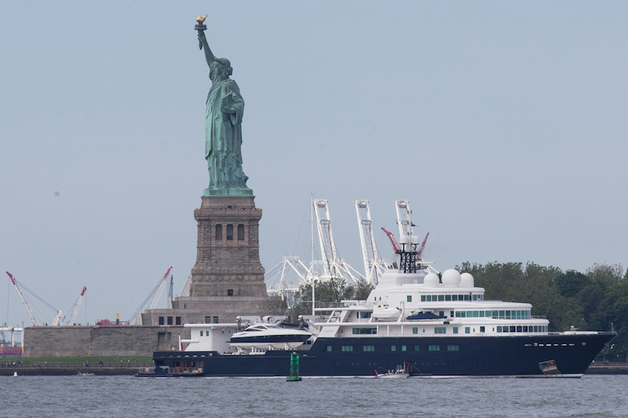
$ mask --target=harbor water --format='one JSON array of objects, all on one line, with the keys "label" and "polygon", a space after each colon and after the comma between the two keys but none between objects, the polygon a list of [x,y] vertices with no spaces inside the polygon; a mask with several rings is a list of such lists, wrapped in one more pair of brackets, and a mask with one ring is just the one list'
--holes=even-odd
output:
[{"label": "harbor water", "polygon": [[38,376],[0,377],[4,395],[0,415],[6,417],[265,417],[484,417],[628,417],[628,375],[587,375],[580,379],[533,378],[457,378],[443,379],[305,378],[299,382],[288,382],[283,378],[141,378],[128,376]]}]

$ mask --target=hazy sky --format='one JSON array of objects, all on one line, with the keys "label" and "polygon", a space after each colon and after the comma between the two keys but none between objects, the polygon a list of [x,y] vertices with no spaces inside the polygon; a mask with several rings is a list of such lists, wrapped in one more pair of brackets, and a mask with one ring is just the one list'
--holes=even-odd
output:
[{"label": "hazy sky", "polygon": [[[338,254],[359,270],[363,270],[354,200],[369,199],[381,255],[392,258],[392,249],[380,226],[396,231],[394,200],[409,199],[418,235],[431,234],[424,254],[441,271],[464,262],[529,262],[583,271],[595,263],[627,264],[628,94],[628,2],[541,1],[521,2],[473,1],[412,1],[268,1],[0,2],[0,272],[5,279],[0,291],[0,323],[31,323],[4,271],[8,271],[55,307],[68,311],[84,284],[89,288],[78,321],[85,323],[104,318],[129,318],[172,265],[177,296],[195,262],[197,225],[192,215],[209,180],[203,152],[205,99],[210,85],[208,70],[194,31],[196,15],[209,13],[207,36],[216,56],[229,58],[246,104],[243,126],[243,167],[263,214],[260,226],[261,263],[269,270],[285,255],[309,256],[309,197],[328,199]],[[30,298],[43,322],[52,322],[53,312]]]}]

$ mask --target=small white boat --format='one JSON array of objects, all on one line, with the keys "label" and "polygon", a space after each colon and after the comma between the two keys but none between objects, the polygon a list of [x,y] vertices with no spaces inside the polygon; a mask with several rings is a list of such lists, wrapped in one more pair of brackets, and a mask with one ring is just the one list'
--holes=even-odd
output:
[{"label": "small white boat", "polygon": [[16,370],[13,375],[13,377],[18,377],[18,374]]},{"label": "small white boat", "polygon": [[376,378],[407,378],[411,375],[405,370],[403,366],[398,365],[395,370],[390,370],[385,373],[379,373],[376,369],[375,374],[376,372]]},{"label": "small white boat", "polygon": [[392,307],[385,303],[379,303],[375,305],[374,304],[372,316],[375,318],[382,320],[392,320],[398,318],[401,312],[401,309],[397,307]]}]

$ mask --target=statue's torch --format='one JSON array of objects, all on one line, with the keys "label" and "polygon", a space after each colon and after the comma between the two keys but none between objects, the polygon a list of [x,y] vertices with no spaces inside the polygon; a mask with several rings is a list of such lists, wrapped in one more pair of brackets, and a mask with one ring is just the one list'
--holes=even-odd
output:
[{"label": "statue's torch", "polygon": [[[204,16],[198,16],[196,19],[197,25],[195,25],[195,30],[199,31],[199,35],[204,32],[207,28],[207,27],[204,23],[205,19],[207,18],[207,14]],[[202,43],[200,39],[199,40],[199,49],[202,49]]]}]

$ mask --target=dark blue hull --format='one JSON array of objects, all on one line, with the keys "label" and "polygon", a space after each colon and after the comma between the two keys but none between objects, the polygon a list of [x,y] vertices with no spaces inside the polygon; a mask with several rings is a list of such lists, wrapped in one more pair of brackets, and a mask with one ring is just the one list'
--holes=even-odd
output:
[{"label": "dark blue hull", "polygon": [[[300,376],[371,376],[403,365],[414,376],[536,376],[550,375],[577,376],[582,375],[595,357],[616,334],[598,333],[583,335],[545,335],[541,336],[519,335],[508,336],[424,337],[417,338],[403,337],[318,338],[308,351],[296,351],[300,356]],[[155,352],[153,356],[157,369],[169,373],[176,372],[180,375],[187,370],[202,368],[203,376],[287,376],[289,372],[291,351],[277,350],[255,355],[231,355],[214,352]]]}]

